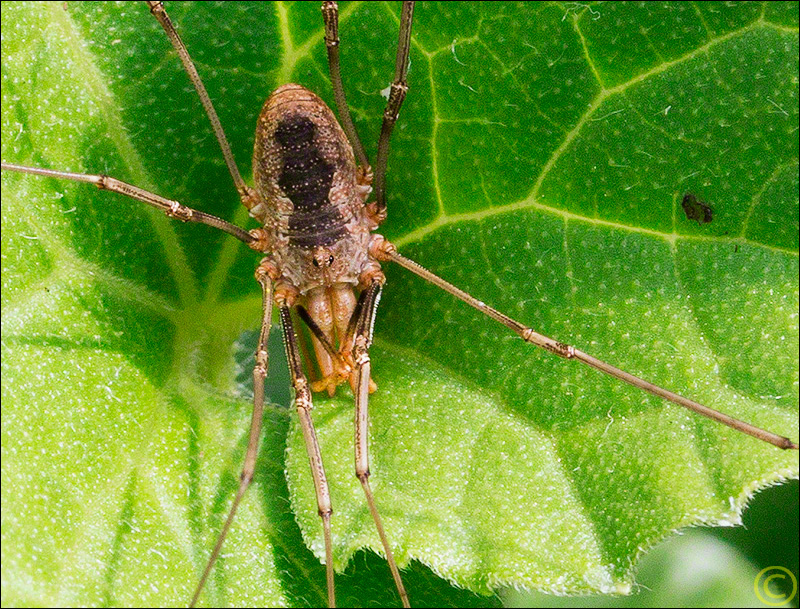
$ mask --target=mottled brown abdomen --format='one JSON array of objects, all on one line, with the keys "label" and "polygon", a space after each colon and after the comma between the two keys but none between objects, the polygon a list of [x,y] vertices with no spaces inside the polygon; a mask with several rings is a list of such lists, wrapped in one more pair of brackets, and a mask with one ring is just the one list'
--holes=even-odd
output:
[{"label": "mottled brown abdomen", "polygon": [[[303,293],[314,287],[340,282],[355,283],[365,263],[369,231],[364,209],[365,191],[357,185],[355,160],[352,149],[333,113],[319,97],[300,85],[290,84],[279,88],[267,99],[258,120],[253,161],[254,178],[262,203],[251,209],[251,215],[263,222],[274,246],[272,253],[287,279]],[[334,261],[324,270],[313,258],[322,251]]]}]

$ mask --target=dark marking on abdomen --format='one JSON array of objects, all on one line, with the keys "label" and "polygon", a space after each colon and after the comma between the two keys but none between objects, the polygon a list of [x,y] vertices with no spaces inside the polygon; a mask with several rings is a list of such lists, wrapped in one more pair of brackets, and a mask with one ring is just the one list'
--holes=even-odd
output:
[{"label": "dark marking on abdomen", "polygon": [[309,118],[298,115],[290,115],[279,122],[275,132],[275,138],[282,148],[283,164],[277,184],[293,204],[293,212],[289,218],[289,237],[291,242],[300,247],[328,246],[346,235],[345,221],[340,212],[329,200],[329,193],[332,185],[335,167],[321,155],[314,138],[316,127]]}]

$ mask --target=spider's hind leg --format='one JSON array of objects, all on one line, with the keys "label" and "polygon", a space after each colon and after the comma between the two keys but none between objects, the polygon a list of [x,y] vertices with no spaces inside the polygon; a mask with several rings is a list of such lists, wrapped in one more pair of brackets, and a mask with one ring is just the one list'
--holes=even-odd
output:
[{"label": "spider's hind leg", "polygon": [[197,602],[219,554],[228,532],[232,524],[239,505],[251,483],[254,475],[263,420],[264,404],[264,383],[268,369],[268,358],[267,343],[271,322],[273,303],[273,279],[275,278],[274,267],[269,258],[264,258],[256,271],[256,278],[262,289],[262,323],[255,358],[256,362],[253,371],[254,390],[252,416],[248,444],[245,459],[240,476],[239,486],[225,522],[206,565],[202,576],[198,583],[189,606],[194,607]]}]

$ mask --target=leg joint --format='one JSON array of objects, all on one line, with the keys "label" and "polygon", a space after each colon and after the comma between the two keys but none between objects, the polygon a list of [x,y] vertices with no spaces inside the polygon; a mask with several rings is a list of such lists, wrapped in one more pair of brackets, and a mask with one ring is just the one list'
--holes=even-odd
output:
[{"label": "leg joint", "polygon": [[254,374],[258,374],[261,378],[266,378],[268,371],[268,352],[265,350],[258,350],[256,353],[256,364],[254,368]]},{"label": "leg joint", "polygon": [[367,215],[371,225],[375,227],[371,230],[377,229],[386,219],[387,215],[387,210],[385,206],[379,206],[377,202],[373,202],[367,205]]},{"label": "leg joint", "polygon": [[354,361],[357,366],[361,367],[370,362],[370,358],[367,351],[366,346],[362,345],[357,345],[354,349]]},{"label": "leg joint", "polygon": [[387,240],[381,235],[377,234],[373,234],[369,245],[368,252],[373,259],[382,262],[391,260],[391,255],[397,252],[396,246]]},{"label": "leg joint", "polygon": [[393,123],[398,119],[399,111],[408,90],[408,85],[404,82],[397,82],[392,84],[389,99],[384,114],[385,119]]},{"label": "leg joint", "polygon": [[[265,277],[269,277],[273,281],[278,281],[281,275],[280,271],[274,261],[269,257],[265,257],[260,262],[256,270],[255,275],[257,281],[261,282]],[[251,233],[252,235],[262,229],[254,229]]]},{"label": "leg joint", "polygon": [[323,14],[323,18],[325,30],[325,42],[328,49],[339,46],[338,23],[338,6],[337,2],[330,1],[322,2],[321,10]]},{"label": "leg joint", "polygon": [[557,354],[566,359],[573,359],[575,356],[575,351],[574,346],[559,342],[556,342],[557,348],[553,351]]},{"label": "leg joint", "polygon": [[191,220],[193,216],[193,210],[182,205],[176,201],[170,201],[169,208],[165,210],[166,217],[174,218],[186,222]]},{"label": "leg joint", "polygon": [[297,409],[301,409],[307,411],[311,411],[313,407],[313,403],[310,394],[307,380],[302,377],[296,379],[294,382],[295,396],[295,405]]},{"label": "leg joint", "polygon": [[573,346],[556,341],[552,341],[542,346],[547,350],[565,359],[573,359],[575,356],[575,350]]},{"label": "leg joint", "polygon": [[279,282],[275,289],[275,303],[280,307],[284,306],[289,307],[293,306],[299,294],[298,290],[293,286],[286,282]]},{"label": "leg joint", "polygon": [[525,328],[519,335],[527,342],[539,346],[552,353],[566,359],[571,359],[575,358],[575,348],[571,345],[557,341],[536,332],[530,328]]},{"label": "leg joint", "polygon": [[249,210],[251,210],[258,206],[261,201],[256,191],[252,188],[246,185],[242,185],[238,190],[240,198],[244,206]]}]

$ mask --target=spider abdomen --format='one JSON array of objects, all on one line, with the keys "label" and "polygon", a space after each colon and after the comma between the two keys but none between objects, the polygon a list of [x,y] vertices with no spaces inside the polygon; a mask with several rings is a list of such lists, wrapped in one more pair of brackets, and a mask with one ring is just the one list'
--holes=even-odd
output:
[{"label": "spider abdomen", "polygon": [[256,131],[253,165],[256,187],[263,203],[251,209],[251,214],[263,223],[274,245],[271,253],[285,278],[303,294],[312,288],[341,283],[356,284],[367,262],[369,226],[364,206],[367,191],[358,182],[353,150],[332,111],[317,95],[300,85],[291,84],[280,87],[272,93],[263,106]]}]

